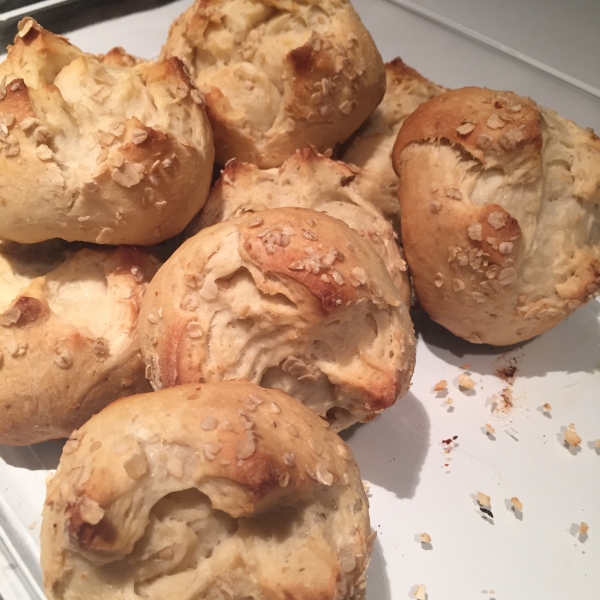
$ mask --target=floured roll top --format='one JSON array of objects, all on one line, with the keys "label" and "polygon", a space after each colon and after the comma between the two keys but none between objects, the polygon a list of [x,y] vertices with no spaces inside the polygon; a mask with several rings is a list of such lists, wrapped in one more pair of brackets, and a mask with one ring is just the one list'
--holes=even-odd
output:
[{"label": "floured roll top", "polygon": [[28,17],[19,24],[20,29],[6,60],[0,66],[0,198],[0,237],[23,243],[33,243],[54,238],[110,244],[153,244],[179,233],[205,202],[210,183],[214,154],[212,136],[201,97],[178,59],[140,63],[120,50],[112,51],[103,59],[84,53],[63,38],[49,33]]},{"label": "floured roll top", "polygon": [[158,267],[157,261],[150,255],[129,247],[106,250],[78,249],[53,241],[29,246],[3,245],[0,254],[0,444],[24,445],[65,437],[108,403],[122,396],[149,390],[141,358],[137,328],[139,309],[146,286]]},{"label": "floured roll top", "polygon": [[[391,226],[371,203],[364,199],[358,176],[344,163],[333,161],[307,148],[298,152],[278,169],[262,170],[252,164],[230,161],[223,171],[221,177],[211,191],[204,209],[190,225],[189,231],[192,235],[202,228],[246,213],[281,207],[301,207],[323,212],[344,222],[362,237],[371,241],[382,258],[405,304],[410,307],[411,289],[405,262],[395,234]],[[389,169],[393,172],[390,159]]]},{"label": "floured roll top", "polygon": [[263,168],[279,166],[298,149],[312,145],[319,151],[324,151],[347,139],[360,125],[379,103],[385,90],[385,78],[382,60],[372,39],[348,0],[301,0],[294,2],[286,0],[198,0],[173,23],[161,56],[179,56],[189,68],[206,97],[208,114],[214,130],[217,162],[223,166],[231,157],[256,164]]},{"label": "floured roll top", "polygon": [[53,600],[138,600],[177,600],[184,598],[270,600],[275,598],[365,600],[365,575],[374,536],[369,529],[368,503],[358,469],[349,447],[311,411],[279,390],[266,390],[247,382],[223,382],[216,384],[188,385],[124,399],[112,404],[77,431],[66,444],[60,464],[48,487],[41,534],[41,556],[46,596]]},{"label": "floured roll top", "polygon": [[407,66],[399,57],[385,65],[386,77],[386,92],[382,101],[352,138],[347,147],[339,155],[339,159],[360,168],[355,184],[361,196],[375,205],[394,225],[399,233],[400,205],[398,198],[398,178],[393,170],[391,154],[399,130],[406,117],[410,114],[422,103],[443,92],[444,88],[428,80],[413,69]]},{"label": "floured roll top", "polygon": [[329,420],[335,431],[373,418],[406,392],[414,369],[415,343],[413,328],[408,312],[374,246],[338,220],[317,211],[295,208],[280,208],[241,216],[205,229],[183,244],[163,266],[149,287],[140,316],[140,336],[149,376],[156,389],[189,382],[248,379],[265,387],[281,388]]},{"label": "floured roll top", "polygon": [[600,138],[530,100],[511,93],[475,88],[466,88],[444,93],[419,107],[403,124],[393,151],[394,167],[399,176],[402,217],[402,237],[416,292],[421,304],[434,319],[458,335],[473,342],[507,346],[545,332],[596,295],[600,282]]}]

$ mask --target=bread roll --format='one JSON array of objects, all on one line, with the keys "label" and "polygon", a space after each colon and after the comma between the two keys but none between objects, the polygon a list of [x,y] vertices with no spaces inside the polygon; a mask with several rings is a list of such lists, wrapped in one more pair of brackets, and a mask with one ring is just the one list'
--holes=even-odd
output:
[{"label": "bread roll", "polygon": [[279,390],[264,390],[248,382],[223,382],[216,384],[188,385],[119,400],[91,419],[67,441],[57,472],[48,485],[41,535],[41,556],[46,596],[52,600],[130,600],[233,599],[295,599],[361,600],[365,599],[365,573],[372,544],[366,495],[351,450],[315,414]]},{"label": "bread roll", "polygon": [[[334,161],[309,149],[299,151],[278,169],[261,170],[252,164],[230,161],[223,171],[221,177],[212,189],[204,208],[188,229],[191,234],[197,233],[201,228],[247,213],[279,207],[301,207],[323,212],[342,221],[374,244],[375,248],[382,258],[405,304],[410,307],[411,293],[410,282],[402,252],[397,241],[397,236],[390,225],[373,205],[362,197],[360,184],[354,172],[343,163]],[[389,169],[393,172],[390,159]]]},{"label": "bread roll", "polygon": [[178,59],[141,63],[119,50],[109,53],[104,60],[81,51],[62,37],[53,35],[28,18],[21,21],[16,39],[0,69],[0,237],[23,243],[32,243],[55,238],[104,244],[128,244],[151,245],[179,233],[204,204],[210,184],[214,154],[211,131],[198,90]]},{"label": "bread roll", "polygon": [[398,179],[392,167],[391,152],[399,130],[406,117],[410,114],[422,103],[444,91],[442,87],[428,80],[407,65],[399,57],[385,65],[386,79],[386,92],[382,101],[356,133],[338,156],[339,160],[352,164],[360,169],[354,184],[361,196],[375,205],[393,223],[396,230],[400,233],[400,206],[398,198]]},{"label": "bread roll", "polygon": [[412,321],[383,263],[371,244],[341,222],[320,212],[297,208],[282,208],[238,217],[205,229],[184,243],[158,272],[145,297],[140,318],[140,338],[150,380],[156,390],[187,382],[209,382],[227,379],[247,379],[266,387],[281,388],[328,420],[336,431],[374,418],[407,390],[414,367],[415,345]]},{"label": "bread roll", "polygon": [[188,67],[206,98],[208,114],[214,131],[217,163],[223,165],[232,158],[269,168],[279,166],[298,149],[311,145],[322,152],[347,139],[360,125],[380,102],[385,90],[385,79],[383,63],[374,43],[348,0],[300,0],[293,2],[278,0],[198,0],[173,23],[162,51],[162,57],[179,56]]},{"label": "bread roll", "polygon": [[50,242],[29,246],[3,245],[0,255],[0,444],[24,445],[65,437],[111,401],[124,395],[148,391],[136,328],[142,297],[148,282],[158,267],[156,259],[146,253],[127,247],[105,250],[81,249],[77,251],[63,244]]},{"label": "bread roll", "polygon": [[600,282],[600,231],[598,213],[600,202],[600,138],[530,100],[511,93],[475,88],[466,88],[445,93],[420,106],[403,124],[393,150],[394,169],[399,176],[402,217],[402,238],[418,299],[432,318],[459,336],[476,343],[507,345],[523,341],[548,330],[596,295]]}]

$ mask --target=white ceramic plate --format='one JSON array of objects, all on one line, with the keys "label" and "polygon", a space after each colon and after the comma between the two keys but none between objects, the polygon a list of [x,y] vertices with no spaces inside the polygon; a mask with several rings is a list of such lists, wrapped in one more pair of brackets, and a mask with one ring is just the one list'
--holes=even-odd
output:
[{"label": "white ceramic plate", "polygon": [[[457,339],[420,313],[415,315],[418,334],[417,367],[410,392],[378,420],[344,434],[354,450],[370,490],[372,525],[379,533],[369,573],[368,600],[398,600],[412,597],[418,583],[427,585],[428,600],[593,600],[600,597],[600,451],[593,446],[600,434],[600,302],[592,302],[545,335],[512,349],[480,348]],[[583,126],[600,125],[600,103],[595,98],[543,72],[436,23],[381,0],[355,0],[355,5],[387,60],[397,55],[430,78],[450,87],[471,84],[515,90],[563,112]],[[43,598],[38,562],[40,517],[47,471],[56,467],[61,449],[59,442],[23,448],[0,447],[0,596],[7,600]],[[71,41],[91,52],[104,52],[116,44],[137,55],[156,57],[171,21],[192,2],[183,0],[153,11],[95,25],[70,34]],[[578,449],[564,447],[563,431],[572,422],[584,441]],[[456,380],[466,363],[476,385],[472,391],[460,391]],[[493,518],[481,512],[475,497],[478,491],[490,495]],[[448,391],[436,394],[432,387],[442,378],[448,381]],[[516,366],[514,385],[500,378],[496,372],[508,373]],[[522,514],[515,513],[509,500],[516,496],[523,504]],[[590,525],[587,537],[578,535],[577,529],[582,520]],[[431,535],[431,545],[422,545],[417,539],[420,532]],[[513,408],[503,407],[502,393],[511,393]],[[553,407],[550,413],[539,408],[546,402]],[[496,431],[493,435],[486,433],[486,423]]]}]

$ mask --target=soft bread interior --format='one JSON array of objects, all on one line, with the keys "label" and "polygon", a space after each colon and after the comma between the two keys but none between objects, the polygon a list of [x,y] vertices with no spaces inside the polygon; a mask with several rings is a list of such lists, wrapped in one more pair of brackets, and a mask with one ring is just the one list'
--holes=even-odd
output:
[{"label": "soft bread interior", "polygon": [[135,325],[135,319],[129,327],[123,325],[132,322],[130,316],[131,310],[125,301],[133,295],[131,288],[125,283],[121,283],[118,274],[108,271],[104,255],[87,250],[83,250],[45,276],[43,288],[46,300],[51,311],[62,320],[71,324],[81,333],[92,339],[104,339],[110,342],[111,352],[117,352],[131,343],[131,327]]}]

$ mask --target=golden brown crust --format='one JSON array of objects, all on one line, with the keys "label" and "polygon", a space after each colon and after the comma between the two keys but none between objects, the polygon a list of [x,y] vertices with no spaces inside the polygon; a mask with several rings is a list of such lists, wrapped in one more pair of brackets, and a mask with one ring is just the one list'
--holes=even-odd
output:
[{"label": "golden brown crust", "polygon": [[[11,255],[0,254],[0,276],[4,287],[0,307],[0,444],[24,445],[65,437],[108,403],[119,396],[148,391],[136,328],[144,289],[159,265],[152,257],[136,249],[125,247],[112,250],[71,249],[33,248]],[[54,251],[57,264],[44,265]],[[33,277],[22,275],[31,271]]]},{"label": "golden brown crust", "polygon": [[456,334],[473,342],[508,346],[548,330],[595,295],[600,284],[600,244],[594,206],[600,199],[600,144],[589,133],[530,100],[510,93],[467,88],[445,93],[420,106],[403,124],[393,151],[394,167],[400,178],[400,199],[402,211],[402,238],[417,295],[425,310],[436,320]]},{"label": "golden brown crust", "polygon": [[[450,91],[436,97],[416,109],[412,116],[405,121],[400,131],[393,149],[393,156],[398,156],[408,144],[422,141],[443,139],[459,146],[485,165],[509,162],[507,154],[513,152],[519,155],[519,160],[535,159],[535,155],[540,153],[542,146],[542,136],[539,111],[535,103],[510,92],[498,92],[489,89],[469,87]],[[501,159],[497,158],[500,151]]]},{"label": "golden brown crust", "polygon": [[255,597],[364,599],[365,573],[372,544],[365,493],[351,451],[313,412],[279,390],[265,390],[245,381],[183,386],[116,401],[74,433],[66,445],[57,472],[48,485],[41,539],[45,590],[49,598],[86,597],[108,600],[118,594],[134,593],[170,600],[186,593],[216,593],[226,585],[231,594],[251,594]]},{"label": "golden brown crust", "polygon": [[98,56],[104,64],[106,64],[124,67],[132,67],[142,62],[142,60],[129,54],[121,47],[116,47],[111,49],[107,54]]},{"label": "golden brown crust", "polygon": [[[290,265],[303,262],[306,257],[306,240],[298,235],[290,236],[289,244],[276,253],[269,253],[268,247],[259,236],[264,229],[257,232],[255,227],[250,227],[242,222],[239,227],[243,247],[248,256],[265,275],[274,274],[285,276],[299,283],[318,300],[325,314],[328,314],[340,306],[356,302],[358,294],[356,288],[349,283],[351,267],[345,260],[337,265],[337,272],[341,274],[343,283],[339,285],[332,280],[323,281],[318,273],[304,269],[300,270],[290,269]],[[279,216],[269,212],[260,216],[264,222],[260,225],[266,229],[279,227],[281,220]],[[318,233],[314,233],[316,240],[322,241]],[[304,231],[313,232],[309,225]],[[330,240],[322,240],[327,244]]]},{"label": "golden brown crust", "polygon": [[143,352],[152,384],[158,389],[182,383],[228,379],[249,379],[266,387],[278,387],[300,399],[322,416],[327,416],[336,430],[360,421],[369,420],[404,394],[408,387],[414,365],[414,335],[408,312],[374,247],[341,222],[320,212],[297,208],[282,208],[247,214],[204,229],[186,242],[168,261],[151,284],[141,310],[140,331]]},{"label": "golden brown crust", "polygon": [[410,283],[403,255],[392,227],[372,204],[362,196],[363,187],[358,183],[356,174],[347,164],[334,161],[307,148],[297,152],[277,169],[262,170],[253,165],[232,160],[224,168],[219,179],[213,187],[203,211],[189,224],[187,235],[193,235],[203,228],[233,217],[270,208],[293,206],[318,210],[342,221],[364,238],[371,241],[382,258],[404,303],[409,307],[411,298]]},{"label": "golden brown crust", "polygon": [[385,90],[383,63],[373,41],[348,0],[315,3],[311,0],[291,3],[273,2],[269,0],[238,1],[212,1],[198,0],[172,24],[161,56],[179,56],[186,63],[206,97],[207,111],[214,131],[217,162],[223,165],[232,158],[256,164],[265,169],[278,166],[300,148],[312,146],[323,152],[348,139],[379,103]]},{"label": "golden brown crust", "polygon": [[19,25],[20,31],[4,62],[0,66],[0,196],[0,237],[23,243],[33,243],[54,238],[114,245],[121,244],[152,245],[179,233],[203,204],[209,188],[214,155],[211,131],[200,94],[180,60],[175,58],[157,62],[140,62],[116,48],[102,58],[84,53],[61,37],[46,31],[31,19],[25,19]]}]

